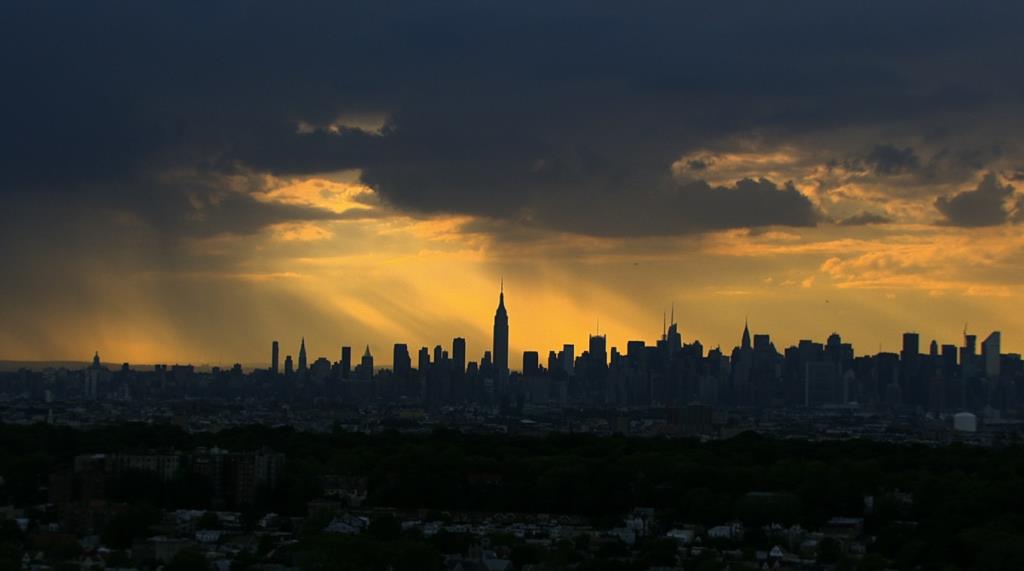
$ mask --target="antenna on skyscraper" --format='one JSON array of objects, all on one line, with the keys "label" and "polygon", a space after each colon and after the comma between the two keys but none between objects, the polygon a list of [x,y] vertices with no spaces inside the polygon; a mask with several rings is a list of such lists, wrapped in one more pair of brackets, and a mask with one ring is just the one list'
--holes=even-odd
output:
[{"label": "antenna on skyscraper", "polygon": [[675,324],[674,315],[674,302],[672,302],[671,305],[671,313],[670,324]]}]

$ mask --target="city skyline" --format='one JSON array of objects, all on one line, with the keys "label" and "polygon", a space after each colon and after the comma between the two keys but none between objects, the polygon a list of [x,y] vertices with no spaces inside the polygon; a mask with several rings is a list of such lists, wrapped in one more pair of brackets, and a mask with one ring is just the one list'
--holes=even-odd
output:
[{"label": "city skyline", "polygon": [[[480,362],[486,353],[491,356],[496,369],[512,372],[522,372],[525,368],[515,366],[522,363],[526,352],[538,353],[542,357],[549,350],[557,351],[564,347],[579,348],[581,353],[599,337],[602,341],[604,360],[608,362],[609,351],[618,350],[623,353],[630,342],[637,341],[647,343],[651,338],[646,336],[609,342],[607,332],[602,332],[599,320],[595,322],[595,330],[586,333],[586,342],[567,341],[547,347],[534,347],[526,345],[515,353],[509,353],[510,337],[510,317],[505,305],[504,279],[500,282],[498,303],[494,318],[491,339],[481,344],[480,352],[473,353],[465,338],[457,336],[444,342],[437,340],[419,345],[398,340],[376,347],[376,351],[371,351],[371,344],[365,344],[364,356],[375,352],[373,369],[395,369],[395,357],[401,346],[405,368],[413,365],[411,349],[434,351],[442,349],[447,359],[450,350],[454,361],[461,362],[463,371],[467,361]],[[748,316],[744,317],[743,327],[734,344],[708,344],[697,338],[688,338],[683,335],[673,301],[668,311],[662,313],[662,333],[655,337],[656,344],[666,340],[677,345],[700,343],[706,353],[714,348],[726,353],[736,348],[750,347],[751,334],[766,335],[779,350],[795,346],[804,341],[817,342],[842,333],[834,329],[827,335],[802,337],[790,343],[780,342],[771,332],[756,328],[751,330]],[[921,349],[920,354],[927,354],[927,346],[933,343],[938,347],[964,344],[968,337],[983,340],[993,336],[997,338],[996,343],[1002,353],[1016,353],[1004,350],[1001,330],[973,331],[965,323],[959,339],[929,338],[916,331],[902,331],[896,334],[899,338],[892,350],[880,345],[877,351],[861,348],[844,336],[845,341],[853,347],[855,356],[869,356],[881,353],[899,353],[907,349],[907,336],[914,336]],[[306,337],[300,335],[298,349],[293,353],[286,350],[281,352],[281,339],[274,339],[271,343],[270,358],[264,363],[259,360],[212,363],[198,362],[197,365],[226,367],[240,363],[252,369],[267,369],[276,374],[291,367],[298,372],[305,372],[308,368]],[[335,352],[313,353],[313,359],[328,358],[332,363],[347,362],[353,367],[357,364],[351,360],[352,343],[335,345]],[[341,355],[341,361],[331,360],[331,355]],[[105,362],[113,364],[127,361],[114,359]],[[502,346],[505,352],[504,359],[498,357]],[[169,363],[183,364],[187,362],[165,361]],[[154,365],[160,362],[142,363],[142,365]],[[390,361],[385,357],[389,354],[393,355]],[[286,362],[285,369],[279,367]]]},{"label": "city skyline", "polygon": [[964,327],[961,344],[923,340],[918,332],[903,331],[899,352],[860,353],[836,331],[823,342],[807,338],[792,346],[780,346],[769,334],[753,330],[745,319],[737,346],[707,348],[697,340],[688,343],[679,329],[674,304],[662,319],[662,332],[653,345],[642,339],[629,339],[623,346],[609,345],[607,337],[594,332],[583,346],[568,342],[554,348],[523,351],[521,368],[509,361],[510,316],[500,284],[490,346],[477,360],[463,338],[417,349],[402,341],[392,344],[391,368],[380,363],[367,344],[356,363],[352,346],[342,345],[336,357],[308,355],[305,336],[300,339],[297,359],[288,353],[280,370],[280,342],[273,340],[267,362],[246,372],[241,364],[204,370],[182,363],[155,364],[151,370],[135,368],[129,363],[105,367],[97,351],[88,367],[20,369],[0,376],[4,392],[50,402],[69,400],[130,402],[155,398],[257,398],[342,405],[452,407],[495,407],[501,415],[528,406],[545,408],[572,405],[604,407],[626,406],[653,409],[697,406],[691,413],[707,420],[713,407],[738,410],[865,410],[885,414],[944,414],[974,411],[987,415],[1015,414],[1021,401],[1018,386],[1024,378],[1024,362],[1020,354],[1003,352],[1001,331],[993,331],[981,338]]}]

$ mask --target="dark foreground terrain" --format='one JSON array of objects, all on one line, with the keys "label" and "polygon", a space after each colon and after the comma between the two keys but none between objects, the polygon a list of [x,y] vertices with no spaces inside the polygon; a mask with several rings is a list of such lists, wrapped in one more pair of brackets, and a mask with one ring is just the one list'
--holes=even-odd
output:
[{"label": "dark foreground terrain", "polygon": [[43,425],[0,428],[0,569],[156,568],[177,569],[278,569],[301,568],[382,569],[648,569],[652,567],[694,569],[825,568],[848,569],[1019,569],[1024,563],[1024,452],[1020,447],[996,448],[902,446],[862,441],[814,443],[773,440],[750,434],[719,442],[558,435],[544,438],[472,436],[446,431],[425,435],[310,434],[286,428],[255,427],[194,435],[170,426],[129,425],[82,431]]}]

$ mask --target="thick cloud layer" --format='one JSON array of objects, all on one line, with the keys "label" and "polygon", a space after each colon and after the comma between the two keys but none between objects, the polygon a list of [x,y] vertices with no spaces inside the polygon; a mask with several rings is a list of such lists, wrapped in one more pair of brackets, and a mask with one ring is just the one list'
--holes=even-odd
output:
[{"label": "thick cloud layer", "polygon": [[[170,235],[244,234],[276,222],[331,217],[312,208],[274,206],[254,200],[250,188],[227,188],[225,179],[256,174],[301,175],[354,168],[392,206],[412,212],[470,214],[518,223],[596,235],[681,234],[734,227],[814,224],[822,215],[784,179],[758,180],[769,173],[749,172],[725,185],[702,182],[697,167],[682,181],[670,169],[678,158],[706,147],[725,151],[738,142],[756,139],[768,146],[801,142],[846,152],[851,130],[874,133],[880,140],[857,144],[865,165],[881,177],[925,172],[936,182],[945,173],[900,140],[916,139],[962,162],[973,157],[972,169],[988,168],[994,154],[964,151],[1001,145],[1012,128],[1002,118],[1020,111],[1021,75],[1012,73],[1022,42],[1017,25],[1024,13],[1020,3],[907,2],[900,5],[743,2],[647,4],[628,8],[619,3],[576,0],[528,4],[467,1],[446,3],[232,2],[154,6],[129,2],[22,3],[10,8],[0,44],[6,77],[4,94],[5,130],[0,156],[4,192],[79,200],[140,215]],[[935,204],[955,224],[984,224],[992,220],[991,205],[973,206],[971,195]],[[971,132],[935,128],[970,118]],[[380,129],[366,126],[366,117],[387,117]]]},{"label": "thick cloud layer", "polygon": [[995,174],[989,172],[975,189],[963,191],[952,195],[939,197],[936,201],[936,207],[947,219],[949,223],[957,226],[970,227],[992,226],[1006,223],[1011,217],[1011,212],[1007,203],[1014,194],[1014,186],[1000,184]]}]

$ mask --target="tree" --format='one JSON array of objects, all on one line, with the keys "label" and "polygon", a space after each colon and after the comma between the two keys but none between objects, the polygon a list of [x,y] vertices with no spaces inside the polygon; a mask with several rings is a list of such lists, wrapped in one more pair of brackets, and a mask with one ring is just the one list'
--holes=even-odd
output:
[{"label": "tree", "polygon": [[835,539],[830,537],[826,537],[819,542],[817,552],[817,560],[819,563],[828,564],[836,563],[841,556],[841,544]]},{"label": "tree", "polygon": [[372,519],[366,531],[368,535],[377,540],[384,541],[391,541],[400,539],[402,531],[401,524],[393,515],[386,514]]},{"label": "tree", "polygon": [[198,529],[211,530],[221,528],[221,523],[219,518],[215,512],[207,511],[197,520],[197,524]]},{"label": "tree", "polygon": [[209,565],[204,555],[196,550],[189,549],[185,549],[178,552],[172,559],[165,568],[165,571],[208,571]]}]

